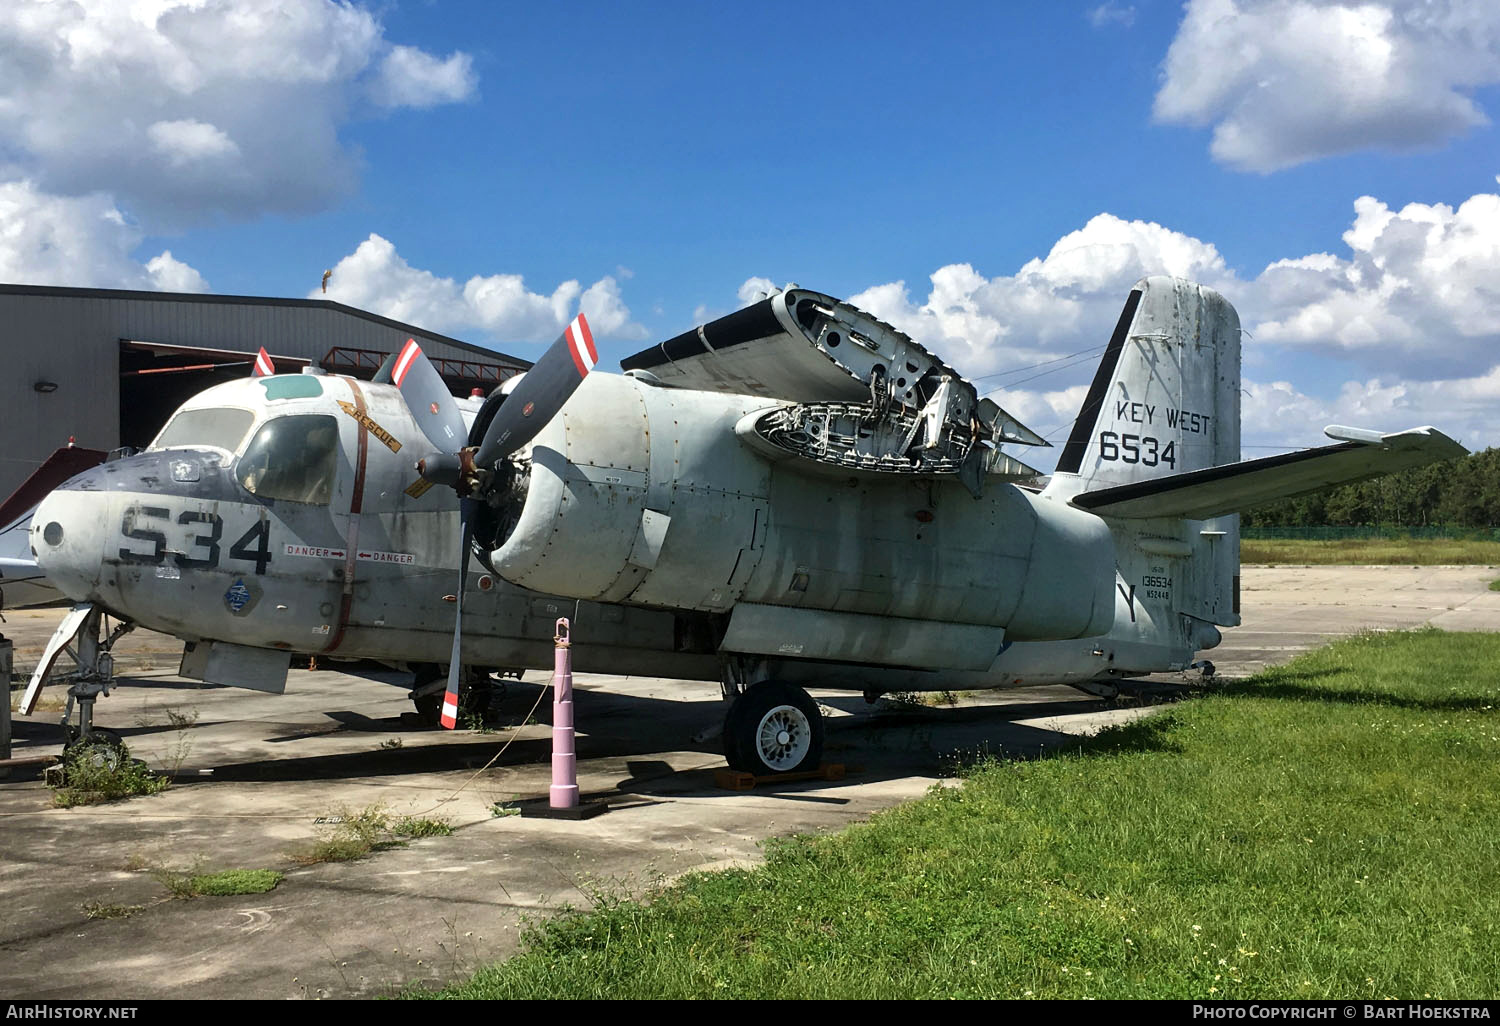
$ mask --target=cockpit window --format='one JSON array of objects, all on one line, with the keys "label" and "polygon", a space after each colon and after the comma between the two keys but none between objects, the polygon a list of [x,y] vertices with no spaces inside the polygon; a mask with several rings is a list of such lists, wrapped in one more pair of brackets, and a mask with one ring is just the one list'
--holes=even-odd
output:
[{"label": "cockpit window", "polygon": [[246,490],[261,498],[325,505],[330,501],[338,446],[338,428],[334,417],[322,415],[297,415],[271,419],[261,426],[238,462],[236,470],[237,477]]},{"label": "cockpit window", "polygon": [[233,453],[246,437],[255,415],[249,410],[230,408],[205,408],[180,411],[174,416],[149,448],[160,449],[179,447],[215,447]]}]

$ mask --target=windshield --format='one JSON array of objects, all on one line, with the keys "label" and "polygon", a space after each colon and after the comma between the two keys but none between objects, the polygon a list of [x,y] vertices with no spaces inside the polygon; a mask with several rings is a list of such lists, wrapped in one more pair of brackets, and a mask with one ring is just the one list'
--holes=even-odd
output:
[{"label": "windshield", "polygon": [[150,449],[162,449],[178,447],[215,447],[233,453],[244,439],[254,419],[254,414],[247,410],[231,408],[207,408],[180,411],[174,416],[152,444]]},{"label": "windshield", "polygon": [[296,415],[270,419],[260,427],[237,464],[236,474],[241,484],[251,493],[262,498],[325,505],[330,501],[336,464],[338,441],[337,423],[333,417],[324,415]]}]

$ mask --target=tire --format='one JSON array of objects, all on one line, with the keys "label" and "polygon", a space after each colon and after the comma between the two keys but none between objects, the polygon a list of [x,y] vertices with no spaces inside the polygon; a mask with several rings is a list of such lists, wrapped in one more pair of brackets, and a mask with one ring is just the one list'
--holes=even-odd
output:
[{"label": "tire", "polygon": [[64,747],[65,758],[83,759],[98,767],[111,771],[119,769],[129,761],[128,749],[123,740],[116,732],[105,729],[93,729],[89,735],[81,737]]},{"label": "tire", "polygon": [[764,681],[753,686],[735,701],[726,717],[724,736],[725,754],[731,768],[761,776],[814,770],[821,764],[824,735],[822,716],[815,702],[801,688],[778,681]]},{"label": "tire", "polygon": [[[486,683],[486,687],[461,682],[458,708],[458,719],[461,724],[474,716],[486,723],[494,721],[495,717],[492,707],[504,698],[505,690],[503,685],[496,687]],[[439,691],[411,699],[417,714],[424,726],[440,728],[442,707],[447,691]]]},{"label": "tire", "polygon": [[440,728],[441,706],[446,693],[439,692],[434,694],[421,696],[411,699],[417,716],[423,726],[431,728]]}]

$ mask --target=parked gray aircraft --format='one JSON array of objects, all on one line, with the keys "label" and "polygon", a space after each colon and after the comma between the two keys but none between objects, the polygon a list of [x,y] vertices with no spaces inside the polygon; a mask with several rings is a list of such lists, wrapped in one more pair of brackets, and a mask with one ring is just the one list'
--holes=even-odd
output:
[{"label": "parked gray aircraft", "polygon": [[1154,276],[1133,288],[1051,480],[1043,484],[1003,446],[1047,444],[907,335],[836,299],[794,287],[623,361],[626,375],[592,374],[593,346],[581,317],[508,395],[455,401],[413,342],[373,384],[332,376],[275,376],[218,385],[183,405],[146,453],[112,461],[70,480],[38,509],[30,540],[41,566],[78,605],[57,633],[23,700],[29,711],[56,655],[76,633],[90,672],[72,689],[83,714],[108,681],[107,647],[134,623],[186,640],[182,672],[197,679],[282,691],[293,652],[369,658],[418,667],[417,699],[454,724],[462,668],[548,667],[554,618],[574,616],[576,669],[720,680],[730,700],[723,738],[730,764],[761,773],[814,766],[822,753],[822,718],[805,685],[863,691],[981,689],[1060,682],[1107,694],[1119,677],[1186,668],[1239,620],[1237,509],[1464,454],[1465,449],[1430,426],[1394,433],[1328,428],[1337,445],[1239,463],[1240,333],[1235,310],[1210,288]]}]

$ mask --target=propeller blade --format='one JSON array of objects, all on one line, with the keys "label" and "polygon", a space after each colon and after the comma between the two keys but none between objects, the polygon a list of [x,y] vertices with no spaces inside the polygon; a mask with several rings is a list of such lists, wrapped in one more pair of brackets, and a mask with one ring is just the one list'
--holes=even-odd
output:
[{"label": "propeller blade", "polygon": [[525,445],[556,415],[597,362],[597,351],[584,315],[580,313],[557,340],[525,374],[516,388],[499,408],[489,426],[475,459],[477,466],[488,468]]},{"label": "propeller blade", "polygon": [[252,377],[270,376],[276,373],[274,363],[264,347],[261,347],[252,367]]},{"label": "propeller blade", "polygon": [[466,430],[455,399],[431,362],[413,339],[409,339],[397,357],[391,372],[391,383],[398,387],[413,417],[431,444],[442,453],[453,453],[465,445]]},{"label": "propeller blade", "polygon": [[472,538],[472,517],[476,504],[475,500],[464,498],[460,500],[461,546],[458,586],[455,595],[456,604],[454,632],[446,690],[441,711],[440,722],[443,729],[453,730],[456,725],[460,693],[462,666],[461,649],[463,604]]}]

